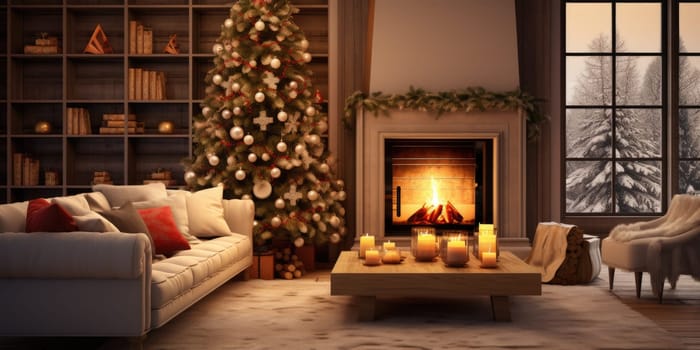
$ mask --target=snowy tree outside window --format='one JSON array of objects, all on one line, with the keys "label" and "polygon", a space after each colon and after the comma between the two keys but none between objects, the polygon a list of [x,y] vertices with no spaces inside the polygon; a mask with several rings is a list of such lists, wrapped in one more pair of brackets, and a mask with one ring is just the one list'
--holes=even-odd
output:
[{"label": "snowy tree outside window", "polygon": [[[669,178],[673,181],[673,194],[700,191],[700,55],[700,33],[695,20],[700,14],[700,4],[679,2],[679,24],[670,23],[663,29],[666,1],[630,2],[587,2],[565,1],[566,22],[565,71],[566,100],[565,111],[565,212],[575,214],[628,215],[655,214],[663,212]],[[668,56],[663,39],[674,25],[678,25],[678,51]],[[678,59],[678,82],[666,83],[671,59]],[[669,125],[678,125],[677,134],[668,133],[677,144],[669,146],[665,139]],[[668,107],[674,95],[678,96],[679,110],[670,112]],[[678,152],[678,157],[671,157],[672,152]]]}]

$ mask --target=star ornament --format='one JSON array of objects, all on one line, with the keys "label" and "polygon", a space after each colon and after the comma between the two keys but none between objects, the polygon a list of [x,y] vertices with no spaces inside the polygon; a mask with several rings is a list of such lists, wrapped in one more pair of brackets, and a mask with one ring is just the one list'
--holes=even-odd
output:
[{"label": "star ornament", "polygon": [[272,72],[268,71],[266,71],[263,75],[263,82],[271,89],[277,89],[277,83],[279,83],[280,79],[275,76]]},{"label": "star ornament", "polygon": [[301,116],[299,112],[297,112],[290,116],[289,117],[289,118],[285,124],[284,131],[283,129],[283,134],[293,134],[298,133],[299,124],[300,124],[299,120]]}]

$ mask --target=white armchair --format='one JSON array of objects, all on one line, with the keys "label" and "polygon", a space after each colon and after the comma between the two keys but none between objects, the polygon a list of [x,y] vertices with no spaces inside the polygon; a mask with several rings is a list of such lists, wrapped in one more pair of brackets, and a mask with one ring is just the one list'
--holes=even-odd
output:
[{"label": "white armchair", "polygon": [[602,260],[609,268],[609,287],[613,289],[615,268],[635,272],[635,278],[636,296],[640,298],[642,275],[644,271],[649,273],[653,293],[658,297],[659,303],[662,303],[664,281],[668,280],[672,288],[675,288],[678,277],[682,274],[692,275],[695,279],[700,279],[700,196],[681,194],[673,197],[670,207],[665,215],[655,220],[619,225],[612,229],[609,236],[602,241],[601,254]]}]

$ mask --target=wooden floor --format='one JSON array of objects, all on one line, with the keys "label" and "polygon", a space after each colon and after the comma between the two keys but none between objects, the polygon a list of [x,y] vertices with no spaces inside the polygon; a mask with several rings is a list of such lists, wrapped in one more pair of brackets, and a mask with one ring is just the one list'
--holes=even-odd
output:
[{"label": "wooden floor", "polygon": [[[652,320],[678,338],[689,349],[700,349],[700,282],[693,279],[689,276],[681,276],[674,291],[667,282],[664,289],[663,303],[659,304],[657,298],[653,296],[648,273],[643,273],[641,296],[638,300],[635,293],[634,273],[616,270],[612,293],[631,308]],[[599,278],[593,283],[597,286],[608,288],[608,267],[603,265]]]}]

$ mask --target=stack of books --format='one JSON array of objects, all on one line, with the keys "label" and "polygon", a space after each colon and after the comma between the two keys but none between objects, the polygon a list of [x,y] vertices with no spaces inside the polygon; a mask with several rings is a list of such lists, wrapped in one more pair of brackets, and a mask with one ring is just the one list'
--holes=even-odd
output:
[{"label": "stack of books", "polygon": [[67,124],[67,134],[72,135],[86,135],[91,134],[91,124],[89,111],[87,109],[83,108],[68,107],[66,112]]},{"label": "stack of books", "polygon": [[165,87],[166,81],[166,77],[165,72],[147,70],[140,68],[129,68],[128,73],[128,98],[131,100],[166,100],[166,91]]},{"label": "stack of books", "polygon": [[13,153],[13,184],[16,186],[35,186],[39,185],[40,160],[32,159],[29,155],[21,153]]},{"label": "stack of books", "polygon": [[103,114],[102,119],[102,125],[99,130],[99,134],[123,134],[125,131],[130,134],[143,134],[145,130],[144,122],[137,121],[135,114]]},{"label": "stack of books", "polygon": [[149,175],[150,178],[143,181],[144,184],[157,183],[162,183],[168,186],[172,186],[176,185],[176,180],[172,178],[172,174],[170,170],[158,169],[154,171]]},{"label": "stack of books", "polygon": [[129,23],[129,54],[153,54],[153,32],[151,28],[145,26],[141,23],[132,19]]},{"label": "stack of books", "polygon": [[47,33],[42,33],[41,38],[35,40],[35,45],[24,45],[24,54],[57,54],[61,52],[61,50],[58,44],[58,37],[49,37]]},{"label": "stack of books", "polygon": [[110,175],[108,171],[94,171],[93,179],[92,183],[93,185],[98,184],[113,184],[113,182]]}]

